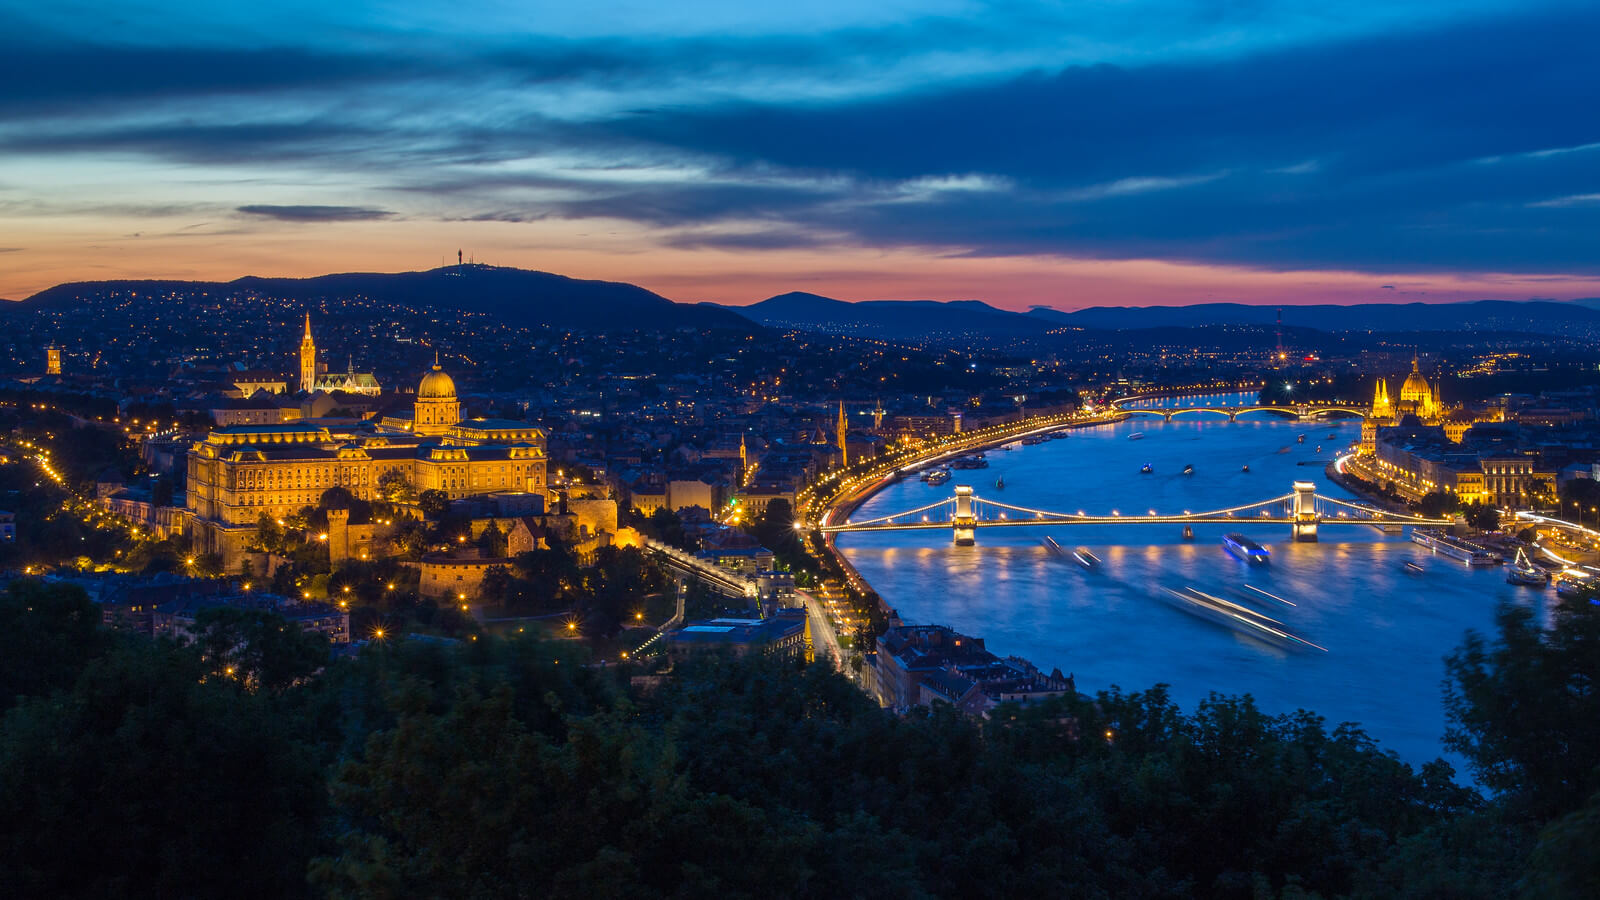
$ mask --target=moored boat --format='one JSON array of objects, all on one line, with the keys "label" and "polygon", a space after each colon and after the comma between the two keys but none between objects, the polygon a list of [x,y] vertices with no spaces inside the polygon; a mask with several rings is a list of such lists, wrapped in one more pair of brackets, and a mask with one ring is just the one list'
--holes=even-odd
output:
[{"label": "moored boat", "polygon": [[1549,573],[1543,569],[1536,566],[1530,561],[1522,548],[1518,548],[1516,555],[1512,564],[1508,567],[1506,581],[1511,584],[1536,587],[1544,587],[1549,583],[1550,577]]},{"label": "moored boat", "polygon": [[926,479],[927,483],[934,486],[941,485],[949,481],[952,476],[949,470],[941,468],[930,473]]},{"label": "moored boat", "polygon": [[1503,560],[1487,547],[1431,529],[1413,528],[1410,537],[1411,541],[1438,553],[1462,561],[1471,566],[1487,566],[1500,564]]}]

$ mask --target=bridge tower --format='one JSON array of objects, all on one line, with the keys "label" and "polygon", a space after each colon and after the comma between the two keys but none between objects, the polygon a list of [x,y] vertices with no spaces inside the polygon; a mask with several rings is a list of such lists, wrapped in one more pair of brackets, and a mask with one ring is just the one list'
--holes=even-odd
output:
[{"label": "bridge tower", "polygon": [[1297,481],[1293,482],[1292,540],[1299,542],[1316,542],[1320,517],[1315,506],[1315,483],[1307,481]]},{"label": "bridge tower", "polygon": [[973,488],[969,485],[958,485],[956,489],[955,504],[955,513],[953,519],[954,543],[959,546],[971,546],[975,544],[975,528],[976,520],[973,505]]}]

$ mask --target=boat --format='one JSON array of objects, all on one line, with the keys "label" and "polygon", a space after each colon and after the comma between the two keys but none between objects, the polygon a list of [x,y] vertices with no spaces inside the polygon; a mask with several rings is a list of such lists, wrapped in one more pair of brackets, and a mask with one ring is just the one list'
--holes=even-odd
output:
[{"label": "boat", "polygon": [[1133,441],[1140,440],[1144,439],[1145,435],[1143,432],[1134,432],[1128,436],[1128,440]]},{"label": "boat", "polygon": [[1314,452],[1321,453],[1323,448],[1321,444],[1317,444]]},{"label": "boat", "polygon": [[1556,586],[1556,593],[1563,598],[1572,598],[1581,595],[1592,585],[1588,579],[1569,577],[1558,579]]},{"label": "boat", "polygon": [[1413,574],[1422,574],[1425,570],[1421,564],[1411,560],[1406,560],[1403,565],[1403,569],[1407,572]]},{"label": "boat", "polygon": [[1297,436],[1297,443],[1304,444],[1307,436],[1303,433]]},{"label": "boat", "polygon": [[939,469],[931,473],[926,480],[929,485],[936,486],[941,485],[949,481],[952,476],[948,469]]},{"label": "boat", "polygon": [[1488,566],[1501,564],[1502,558],[1484,546],[1431,529],[1413,528],[1410,537],[1411,541],[1428,548],[1437,554],[1442,554],[1464,562],[1470,566]]},{"label": "boat", "polygon": [[1191,464],[1187,464],[1183,467],[1182,474],[1185,475],[1194,475],[1194,466]]},{"label": "boat", "polygon": [[1042,444],[1048,439],[1043,436],[1037,435],[1030,435],[1021,439],[1021,444],[1028,446],[1032,446]]},{"label": "boat", "polygon": [[1336,432],[1330,432],[1327,437],[1330,439],[1337,439],[1338,436]]},{"label": "boat", "polygon": [[957,458],[950,463],[950,468],[965,470],[987,468],[989,464],[982,454],[975,455]]},{"label": "boat", "polygon": [[1270,560],[1270,553],[1266,548],[1239,533],[1228,533],[1223,540],[1224,546],[1228,552],[1236,558],[1254,565],[1266,565]]},{"label": "boat", "polygon": [[1060,430],[1058,431],[1052,432],[1047,435],[1047,439],[1054,440],[1065,439],[1070,436],[1070,432],[1066,430]]},{"label": "boat", "polygon": [[1057,556],[1061,556],[1065,554],[1065,550],[1051,536],[1044,536],[1041,541],[1042,545],[1053,555]]},{"label": "boat", "polygon": [[1003,476],[996,479],[995,486],[996,489],[1003,490],[1005,486]]},{"label": "boat", "polygon": [[1545,587],[1549,582],[1550,576],[1547,571],[1532,564],[1522,548],[1518,548],[1514,561],[1507,570],[1507,582],[1511,584],[1536,587]]},{"label": "boat", "polygon": [[1185,612],[1273,644],[1306,646],[1326,652],[1325,648],[1289,632],[1281,621],[1244,606],[1190,587],[1180,591],[1163,587],[1163,591],[1169,603]]},{"label": "boat", "polygon": [[1250,468],[1248,464],[1243,464],[1241,470],[1242,473],[1250,473]]},{"label": "boat", "polygon": [[1087,570],[1094,570],[1100,567],[1101,560],[1085,547],[1077,547],[1072,553],[1074,560],[1082,567]]},{"label": "boat", "polygon": [[1284,598],[1266,591],[1258,587],[1248,584],[1244,586],[1245,591],[1250,592],[1247,596],[1249,596],[1253,599],[1264,597],[1273,601],[1295,608],[1297,604]]},{"label": "boat", "polygon": [[1141,474],[1152,474],[1154,470],[1152,464],[1146,463],[1140,470]]}]

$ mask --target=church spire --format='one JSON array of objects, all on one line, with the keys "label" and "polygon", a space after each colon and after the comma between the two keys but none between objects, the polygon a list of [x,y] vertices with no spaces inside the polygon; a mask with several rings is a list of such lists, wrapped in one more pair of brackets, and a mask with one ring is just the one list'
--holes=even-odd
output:
[{"label": "church spire", "polygon": [[846,442],[848,423],[842,399],[839,403],[836,427],[836,435],[840,453],[841,467],[848,466],[848,460]]}]

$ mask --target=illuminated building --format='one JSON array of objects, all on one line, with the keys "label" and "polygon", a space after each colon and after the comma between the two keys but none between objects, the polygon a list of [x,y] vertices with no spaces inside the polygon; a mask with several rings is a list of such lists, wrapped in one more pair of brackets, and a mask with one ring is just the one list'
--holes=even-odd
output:
[{"label": "illuminated building", "polygon": [[300,389],[307,393],[314,392],[317,372],[316,355],[316,349],[311,330],[311,323],[309,311],[305,317],[305,327],[299,350],[300,374]]},{"label": "illuminated building", "polygon": [[306,393],[321,391],[325,393],[340,392],[375,396],[381,393],[381,387],[375,376],[369,373],[355,373],[352,359],[344,373],[330,373],[320,372],[316,356],[316,346],[312,335],[310,315],[306,313],[304,332],[299,348],[300,390]]},{"label": "illuminated building", "polygon": [[440,490],[452,499],[515,490],[546,497],[546,437],[544,431],[528,423],[486,419],[461,420],[454,382],[437,364],[421,381],[411,422],[386,420],[385,427],[336,432],[327,425],[305,422],[218,428],[189,450],[187,480],[187,523],[196,550],[221,553],[228,568],[234,567],[262,517],[281,518],[318,503],[326,490],[341,486],[360,499],[374,500],[384,477],[405,479],[415,491]]}]

